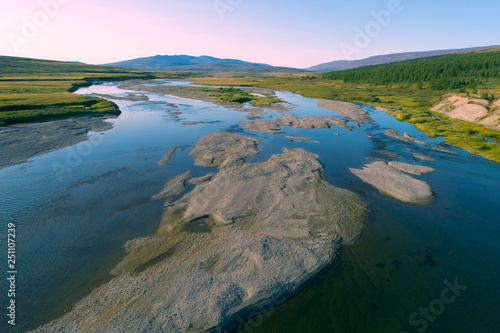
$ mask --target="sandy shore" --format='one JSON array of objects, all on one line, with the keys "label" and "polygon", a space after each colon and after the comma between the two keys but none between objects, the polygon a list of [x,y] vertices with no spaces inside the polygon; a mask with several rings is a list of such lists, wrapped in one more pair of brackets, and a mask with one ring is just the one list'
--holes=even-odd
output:
[{"label": "sandy shore", "polygon": [[444,152],[449,153],[453,153],[452,151],[439,145],[432,145],[426,142],[413,138],[410,134],[406,133],[402,136],[397,133],[399,132],[393,129],[388,129],[384,134],[391,137],[398,139],[405,142],[417,144],[425,146],[430,147],[435,150]]},{"label": "sandy shore", "polygon": [[406,142],[420,144],[425,146],[429,146],[429,144],[420,140],[414,139],[414,138],[409,135],[411,134],[406,133],[402,136],[398,134],[398,131],[393,129],[388,129],[384,134],[386,135]]},{"label": "sandy shore", "polygon": [[368,112],[364,110],[358,105],[352,103],[318,99],[318,106],[330,110],[336,111],[340,114],[345,116],[344,118],[333,116],[309,116],[302,118],[297,117],[293,115],[284,115],[273,118],[269,120],[256,119],[252,121],[239,121],[238,124],[243,125],[245,129],[253,131],[269,133],[280,133],[281,126],[290,126],[296,128],[310,129],[338,127],[352,131],[352,128],[347,125],[348,121],[359,125],[364,122],[374,122],[368,115]]},{"label": "sandy shore", "polygon": [[368,112],[362,109],[359,105],[352,103],[348,102],[338,101],[323,99],[318,99],[318,107],[328,109],[328,110],[335,111],[342,115],[349,117],[352,121],[358,124],[365,122],[373,122],[373,119],[369,117]]},{"label": "sandy shore", "polygon": [[237,123],[243,126],[246,130],[258,132],[269,133],[285,133],[280,130],[280,126],[276,124],[276,122],[268,120],[256,119],[255,119],[251,121],[238,121]]},{"label": "sandy shore", "polygon": [[263,109],[257,108],[241,108],[236,111],[247,112],[249,113],[244,117],[251,119],[258,115],[265,115],[266,113]]},{"label": "sandy shore", "polygon": [[425,160],[428,161],[434,161],[434,158],[433,158],[429,156],[424,155],[417,153],[413,153],[413,156],[419,159]]},{"label": "sandy shore", "polygon": [[298,118],[292,115],[287,115],[274,118],[275,122],[280,125],[285,126],[291,126],[297,128],[309,129],[320,128],[331,128],[331,126],[335,126],[346,129],[353,130],[347,126],[347,121],[333,116],[324,117],[322,116],[310,116],[302,118]]},{"label": "sandy shore", "polygon": [[254,156],[259,152],[258,147],[260,141],[254,138],[247,137],[231,133],[219,132],[215,132],[202,138],[197,142],[195,143],[195,147],[189,155],[195,157],[194,165],[198,166],[222,168],[243,164],[245,158]]},{"label": "sandy shore", "polygon": [[[187,332],[217,331],[223,325],[235,321],[255,304],[265,304],[295,293],[305,282],[336,261],[340,244],[353,242],[359,236],[365,214],[364,206],[358,196],[347,190],[336,188],[322,179],[323,168],[316,155],[301,149],[285,149],[262,163],[245,163],[244,158],[255,155],[258,142],[254,139],[235,134],[214,133],[200,139],[192,153],[198,165],[218,166],[220,172],[189,180],[196,187],[177,201],[165,205],[164,216],[156,235],[130,241],[125,244],[127,255],[114,271],[117,277],[91,292],[88,296],[76,303],[73,309],[62,317],[36,330],[36,332],[108,332],[112,331]],[[171,183],[172,190],[190,176],[184,173]]]},{"label": "sandy shore", "polygon": [[400,162],[395,161],[391,161],[387,164],[390,166],[406,173],[408,173],[416,175],[421,175],[427,173],[433,172],[436,170],[430,167],[420,165],[416,165]]},{"label": "sandy shore", "polygon": [[269,120],[257,119],[250,121],[238,121],[238,124],[242,125],[246,129],[252,131],[268,133],[283,133],[281,130],[281,126],[290,126],[296,128],[310,129],[321,128],[325,128],[329,129],[334,126],[350,130],[353,130],[347,126],[347,120],[342,119],[332,116],[325,117],[321,116],[310,116],[302,118],[298,118],[293,115],[284,115],[273,118]]},{"label": "sandy shore", "polygon": [[111,95],[103,94],[93,94],[95,95],[106,99],[113,100],[135,101],[148,101],[149,99],[150,98],[145,95],[139,95],[130,93],[126,96],[123,96],[123,97]]},{"label": "sandy shore", "polygon": [[431,202],[434,197],[431,187],[425,182],[414,178],[400,171],[400,168],[413,171],[425,172],[430,172],[434,170],[429,168],[418,166],[396,164],[399,168],[391,166],[382,161],[376,161],[363,167],[363,169],[350,169],[352,173],[359,177],[360,179],[378,189],[381,193],[394,198],[398,200],[411,203],[424,204]]},{"label": "sandy shore", "polygon": [[290,139],[295,142],[306,142],[317,143],[321,143],[318,141],[314,140],[310,138],[303,137],[297,136],[286,135],[285,137]]},{"label": "sandy shore", "polygon": [[105,117],[101,116],[82,116],[64,119],[42,122],[6,126],[0,127],[0,168],[14,165],[25,162],[30,158],[67,147],[78,143],[87,140],[89,131],[100,132],[112,129],[112,124],[105,121],[109,116]]},{"label": "sandy shore", "polygon": [[178,146],[174,146],[164,155],[160,161],[158,161],[158,165],[164,166],[168,165],[169,162],[172,156],[179,147]]}]

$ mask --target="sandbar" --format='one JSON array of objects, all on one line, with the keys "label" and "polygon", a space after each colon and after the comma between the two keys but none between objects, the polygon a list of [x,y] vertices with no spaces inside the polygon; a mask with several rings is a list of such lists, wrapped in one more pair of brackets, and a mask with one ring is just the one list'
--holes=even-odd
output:
[{"label": "sandbar", "polygon": [[295,142],[306,142],[317,143],[321,143],[318,141],[314,140],[310,138],[303,137],[297,136],[286,135],[285,137],[290,139]]},{"label": "sandbar", "polygon": [[[229,330],[236,328],[227,323],[234,323],[254,305],[269,302],[282,302],[284,296],[293,294],[317,274],[336,261],[341,244],[350,244],[359,237],[366,211],[359,197],[348,190],[337,188],[322,179],[323,168],[317,155],[295,147],[272,156],[266,162],[235,164],[227,167],[198,183],[193,190],[167,206],[160,226],[156,234],[125,243],[127,255],[114,271],[117,277],[97,288],[74,305],[73,309],[62,317],[36,330],[36,332],[77,331],[107,332],[114,331],[136,331],[193,332]],[[222,160],[216,144],[210,151],[214,160]],[[221,134],[196,146],[206,146],[210,142],[223,140]],[[248,145],[242,144],[242,152],[234,151],[241,156],[247,155]],[[210,158],[210,153],[198,155],[204,163]],[[232,138],[244,143],[253,138],[235,138],[233,133]]]},{"label": "sandbar", "polygon": [[220,168],[243,164],[245,158],[253,156],[259,152],[258,147],[260,141],[256,139],[232,133],[218,132],[214,132],[202,138],[197,142],[195,143],[195,147],[189,155],[195,157],[195,166],[213,167]]},{"label": "sandbar", "polygon": [[434,197],[431,187],[425,182],[412,177],[387,164],[382,161],[376,161],[366,165],[361,169],[350,169],[353,174],[354,174],[362,180],[376,188],[383,194],[404,202],[423,204],[431,202]]},{"label": "sandbar", "polygon": [[167,165],[170,160],[172,156],[179,147],[176,145],[175,145],[164,155],[160,161],[158,161],[158,165],[165,166]]},{"label": "sandbar", "polygon": [[318,107],[327,109],[333,111],[335,111],[341,115],[348,116],[354,123],[360,124],[364,122],[373,122],[374,120],[370,117],[368,111],[364,110],[358,105],[353,103],[341,101],[337,101],[325,99],[318,99]]},{"label": "sandbar", "polygon": [[436,170],[433,168],[429,167],[420,165],[416,165],[400,162],[395,161],[391,161],[387,164],[390,166],[404,172],[416,175],[421,175],[427,173],[433,172]]}]

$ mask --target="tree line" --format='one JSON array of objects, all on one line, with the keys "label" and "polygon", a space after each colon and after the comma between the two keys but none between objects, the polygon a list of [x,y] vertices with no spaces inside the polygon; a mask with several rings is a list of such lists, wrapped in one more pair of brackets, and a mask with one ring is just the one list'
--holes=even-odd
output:
[{"label": "tree line", "polygon": [[475,89],[482,80],[488,78],[496,78],[500,77],[500,51],[493,51],[489,52],[475,52],[445,55],[380,65],[370,66],[341,71],[330,72],[322,74],[323,78],[333,80],[356,84],[370,84],[379,86],[406,85],[416,85],[420,89],[426,86],[434,90],[461,89],[468,88]]}]

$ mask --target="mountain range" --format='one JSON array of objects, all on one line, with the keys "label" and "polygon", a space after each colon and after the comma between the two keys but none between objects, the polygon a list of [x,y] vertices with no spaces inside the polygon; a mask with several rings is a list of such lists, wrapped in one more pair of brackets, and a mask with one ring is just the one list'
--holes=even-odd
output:
[{"label": "mountain range", "polygon": [[480,47],[457,49],[438,50],[432,51],[399,53],[374,56],[359,60],[340,60],[321,64],[307,68],[308,71],[321,72],[339,71],[344,70],[357,68],[366,66],[386,64],[396,62],[429,57],[457,53],[468,52],[492,48],[499,47],[497,46],[487,46],[485,47]]},{"label": "mountain range", "polygon": [[254,73],[277,72],[300,72],[305,70],[285,67],[277,67],[265,64],[255,63],[234,59],[223,59],[207,56],[202,56],[198,57],[186,55],[158,55],[150,57],[140,58],[113,63],[105,64],[108,66],[120,67],[124,68],[154,71],[179,72],[243,72]]},{"label": "mountain range", "polygon": [[433,51],[399,53],[375,56],[359,60],[340,60],[321,64],[304,69],[300,69],[285,67],[277,67],[260,63],[256,63],[234,59],[224,59],[208,56],[202,56],[198,57],[186,55],[158,55],[150,57],[139,58],[112,63],[105,64],[105,65],[130,69],[153,71],[205,73],[209,72],[232,73],[259,73],[284,72],[288,73],[297,72],[325,72],[345,70],[350,69],[367,66],[384,64],[408,60],[428,57],[449,54],[475,51],[484,49],[493,48],[499,46],[486,46],[484,47],[478,47],[458,49],[437,50]]}]

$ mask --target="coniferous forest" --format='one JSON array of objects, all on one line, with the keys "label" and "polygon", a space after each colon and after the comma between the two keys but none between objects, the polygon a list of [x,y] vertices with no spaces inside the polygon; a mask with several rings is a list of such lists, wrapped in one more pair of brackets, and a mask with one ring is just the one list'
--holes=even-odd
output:
[{"label": "coniferous forest", "polygon": [[369,84],[381,86],[385,85],[389,86],[394,85],[411,85],[416,84],[420,89],[425,85],[434,90],[441,90],[465,88],[475,89],[482,79],[489,78],[498,78],[500,65],[500,51],[494,52],[474,52],[459,54],[445,55],[374,66],[364,67],[342,71],[330,72],[323,74],[323,78],[333,80],[340,80],[347,83],[360,84]]}]

